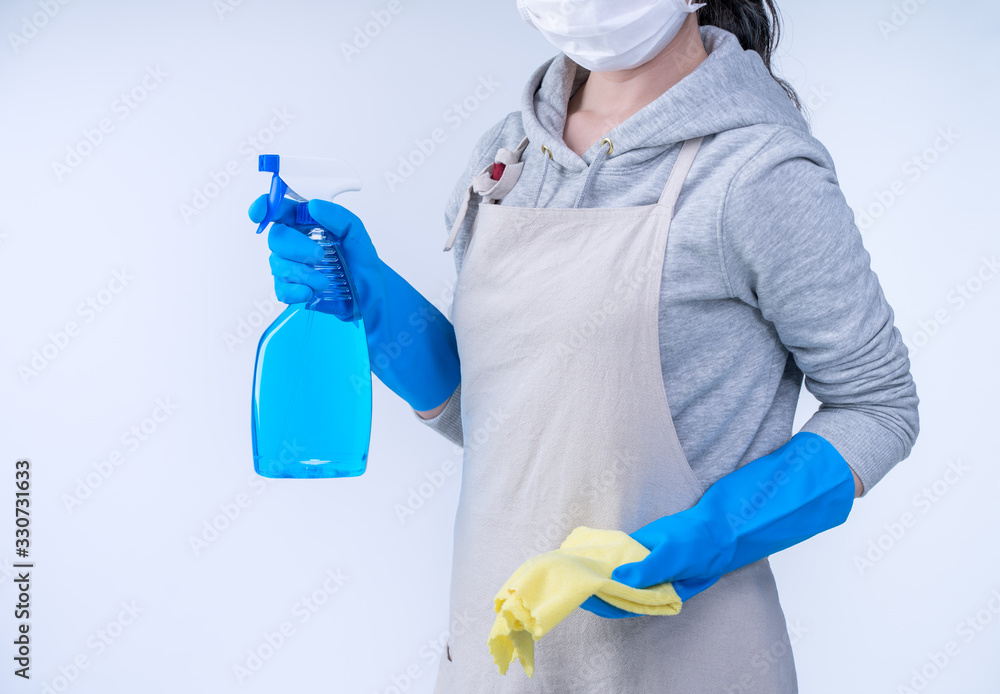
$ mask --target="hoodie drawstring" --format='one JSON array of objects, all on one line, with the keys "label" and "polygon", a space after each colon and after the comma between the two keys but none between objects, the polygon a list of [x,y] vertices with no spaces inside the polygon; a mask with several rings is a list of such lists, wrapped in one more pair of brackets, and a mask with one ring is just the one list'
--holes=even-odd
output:
[{"label": "hoodie drawstring", "polygon": [[533,205],[533,207],[537,208],[539,203],[541,193],[543,189],[549,165],[549,162],[553,159],[551,151],[544,143],[541,147],[543,154],[545,154],[542,173],[538,187],[536,192],[536,196]]},{"label": "hoodie drawstring", "polygon": [[[606,136],[601,142],[601,147],[593,162],[589,165],[583,188],[581,190],[574,205],[575,208],[585,207],[585,203],[592,199],[593,184],[597,173],[603,164],[613,152],[613,142]],[[544,187],[549,164],[553,158],[550,149],[544,144],[540,147],[545,155],[544,160],[542,174],[539,182],[533,207],[538,208],[541,194]]]},{"label": "hoodie drawstring", "polygon": [[[574,207],[578,208],[586,206],[583,203],[592,197],[593,181],[595,180],[596,174],[602,165],[613,152],[613,143],[609,138],[605,137],[601,142],[601,147],[593,162],[589,165],[587,175],[582,189],[576,201]],[[607,150],[603,147],[607,143]]]}]

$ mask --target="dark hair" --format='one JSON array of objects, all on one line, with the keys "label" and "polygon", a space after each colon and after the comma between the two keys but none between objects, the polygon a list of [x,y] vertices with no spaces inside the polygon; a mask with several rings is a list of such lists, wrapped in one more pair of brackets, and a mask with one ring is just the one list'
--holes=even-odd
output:
[{"label": "dark hair", "polygon": [[712,25],[735,34],[744,50],[753,50],[759,54],[772,77],[779,84],[800,111],[802,107],[797,94],[790,84],[775,75],[771,66],[771,55],[778,44],[780,33],[780,24],[777,10],[772,0],[706,0],[706,5],[698,10],[699,25]]}]

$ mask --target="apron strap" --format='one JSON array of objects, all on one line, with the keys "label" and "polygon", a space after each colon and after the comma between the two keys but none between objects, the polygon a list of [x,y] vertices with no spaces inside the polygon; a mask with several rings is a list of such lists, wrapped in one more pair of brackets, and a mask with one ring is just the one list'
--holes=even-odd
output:
[{"label": "apron strap", "polygon": [[[481,194],[481,202],[491,203],[501,199],[510,191],[519,177],[523,164],[520,159],[529,139],[525,137],[513,152],[502,147],[497,154],[496,161],[506,165],[500,180],[491,179],[492,164],[488,165],[474,177],[473,181],[465,191],[462,202],[443,250],[447,251],[451,249],[456,239],[460,228],[467,215],[472,193]],[[684,142],[659,199],[658,204],[669,206],[669,217],[673,216],[673,209],[687,175],[703,139],[702,136]]]},{"label": "apron strap", "polygon": [[674,207],[686,177],[704,137],[702,136],[685,141],[670,174],[657,204],[668,206],[669,210],[668,219],[673,216]]}]

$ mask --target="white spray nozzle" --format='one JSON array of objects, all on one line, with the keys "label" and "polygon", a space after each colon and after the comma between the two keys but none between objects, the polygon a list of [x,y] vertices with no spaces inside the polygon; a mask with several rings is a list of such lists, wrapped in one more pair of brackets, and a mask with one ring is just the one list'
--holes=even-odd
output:
[{"label": "white spray nozzle", "polygon": [[330,158],[300,157],[290,157],[275,155],[259,155],[259,171],[273,173],[266,215],[259,225],[257,233],[261,233],[279,212],[282,199],[287,195],[293,199],[303,201],[314,199],[321,199],[331,201],[337,196],[344,192],[361,190],[361,182],[354,168],[344,160]]}]

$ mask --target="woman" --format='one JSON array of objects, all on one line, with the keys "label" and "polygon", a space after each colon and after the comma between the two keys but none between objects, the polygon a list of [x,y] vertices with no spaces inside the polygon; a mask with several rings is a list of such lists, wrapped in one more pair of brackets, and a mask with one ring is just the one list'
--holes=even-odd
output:
[{"label": "woman", "polygon": [[[498,692],[796,692],[797,686],[787,632],[767,556],[846,520],[854,498],[865,493],[910,452],[918,431],[917,398],[904,346],[838,182],[830,154],[810,133],[792,90],[771,74],[769,60],[779,29],[771,0],[714,0],[695,6],[680,0],[519,0],[520,14],[562,52],[531,75],[520,107],[483,135],[447,207],[458,276],[451,323],[379,259],[360,220],[339,205],[312,201],[313,217],[342,236],[365,316],[376,375],[411,404],[420,420],[464,447],[463,480],[456,522],[449,641],[434,690],[440,694]],[[652,551],[645,561],[617,568],[613,578],[640,588],[670,580],[685,602],[680,615],[664,617],[630,615],[592,597],[539,643],[533,679],[516,670],[500,677],[486,648],[496,590],[529,556],[555,548],[579,525],[626,531]],[[316,256],[309,240],[278,224],[269,235],[278,297],[289,303],[304,300],[327,281],[307,266]],[[793,437],[792,424],[802,377],[822,406]]]}]

